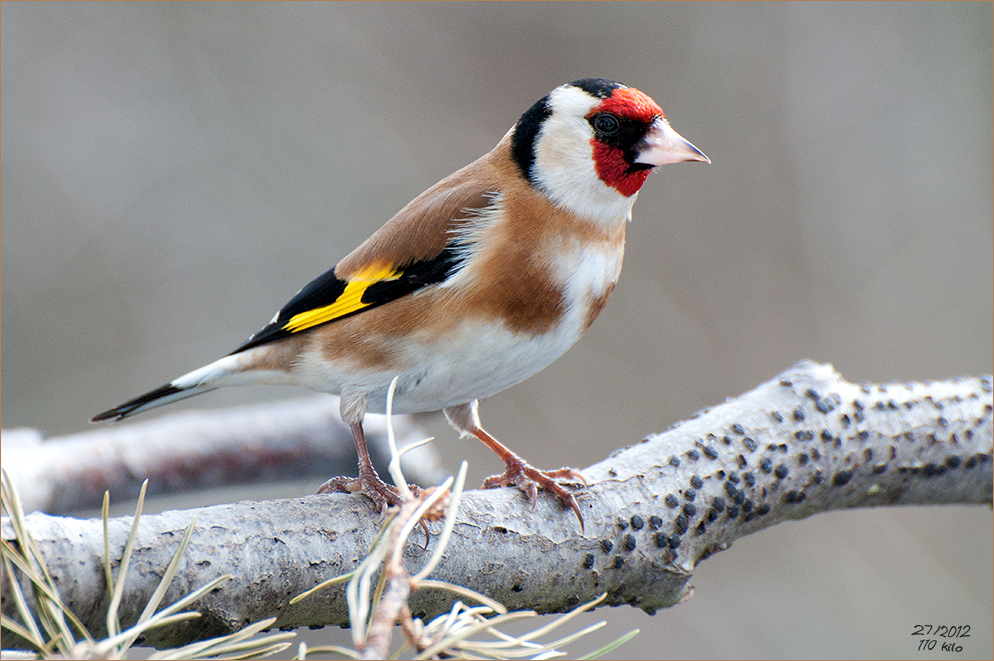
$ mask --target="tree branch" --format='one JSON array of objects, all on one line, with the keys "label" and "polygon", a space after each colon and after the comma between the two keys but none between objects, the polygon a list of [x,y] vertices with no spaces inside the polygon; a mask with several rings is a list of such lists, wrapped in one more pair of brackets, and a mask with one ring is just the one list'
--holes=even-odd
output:
[{"label": "tree branch", "polygon": [[[607,591],[606,605],[630,604],[651,612],[689,598],[688,582],[697,563],[743,536],[784,521],[836,509],[889,505],[992,504],[994,490],[991,376],[910,384],[858,385],[845,382],[831,366],[802,362],[768,383],[629,447],[582,471],[590,485],[577,494],[586,524],[585,535],[554,498],[540,497],[533,512],[516,488],[465,492],[451,541],[432,578],[469,586],[513,608],[559,613]],[[289,606],[289,599],[326,579],[355,569],[376,532],[377,514],[363,497],[335,494],[266,502],[247,502],[144,517],[129,574],[122,621],[136,618],[183,531],[195,514],[198,524],[167,601],[227,572],[236,577],[197,604],[204,617],[148,641],[155,645],[169,645],[225,632],[274,614],[283,628],[347,624],[345,596],[337,587]],[[102,522],[35,514],[27,519],[62,588],[63,599],[95,633],[100,633],[108,599],[101,570]],[[432,616],[447,608],[452,596],[424,589],[411,595],[409,608],[416,617]],[[124,518],[110,520],[111,553],[120,553],[131,521]],[[431,553],[413,536],[405,551],[413,572]],[[6,580],[3,587],[4,614],[11,607]],[[3,538],[11,537],[10,525],[4,521]]]},{"label": "tree branch", "polygon": [[[39,510],[57,515],[100,506],[105,490],[118,499],[137,496],[142,481],[149,479],[149,494],[157,495],[206,488],[316,477],[324,480],[331,476],[355,473],[356,457],[350,429],[339,420],[337,398],[323,396],[205,412],[192,411],[170,415],[146,422],[102,427],[86,433],[48,439],[35,429],[3,430],[3,465],[19,493],[26,512]],[[436,450],[429,444],[405,458],[404,467],[411,479],[418,484],[435,485],[446,477]],[[365,430],[375,467],[384,470],[389,460],[384,416],[368,416]],[[396,435],[404,443],[424,438],[408,416],[397,416],[392,420]]]}]

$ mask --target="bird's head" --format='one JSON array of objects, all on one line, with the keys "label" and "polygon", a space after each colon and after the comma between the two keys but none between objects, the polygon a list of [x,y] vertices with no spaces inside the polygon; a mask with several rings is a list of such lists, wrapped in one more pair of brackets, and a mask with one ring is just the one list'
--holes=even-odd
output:
[{"label": "bird's head", "polygon": [[653,168],[663,164],[690,161],[711,162],[704,154],[670,127],[661,109],[650,97],[638,90],[613,81],[588,77],[557,87],[526,111],[512,130],[512,154],[524,177],[554,203],[582,215],[597,217],[627,215],[638,191]]}]

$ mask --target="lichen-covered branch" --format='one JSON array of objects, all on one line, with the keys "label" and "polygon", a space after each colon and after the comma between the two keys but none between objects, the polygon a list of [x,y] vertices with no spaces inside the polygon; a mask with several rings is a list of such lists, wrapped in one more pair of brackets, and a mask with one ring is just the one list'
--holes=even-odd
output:
[{"label": "lichen-covered branch", "polygon": [[[206,488],[313,477],[322,481],[333,475],[351,474],[355,471],[356,457],[350,429],[339,420],[337,398],[322,396],[206,412],[188,411],[141,423],[102,426],[86,433],[47,439],[35,429],[3,430],[3,466],[19,492],[26,511],[40,510],[54,515],[99,507],[107,489],[117,501],[136,496],[143,481],[148,478],[152,495]],[[420,484],[434,484],[445,478],[436,449],[429,445],[415,451],[404,463],[410,479]],[[370,415],[365,430],[374,465],[385,468],[389,458],[385,438],[385,417]],[[420,433],[406,416],[393,418],[395,432],[404,443],[421,439]]]},{"label": "lichen-covered branch", "polygon": [[[758,388],[620,451],[582,472],[590,485],[577,494],[586,525],[585,534],[555,499],[540,497],[534,511],[516,488],[464,493],[454,534],[432,578],[469,586],[513,608],[559,613],[607,591],[607,604],[631,604],[650,612],[688,598],[688,581],[697,563],[741,537],[777,523],[835,509],[891,505],[991,504],[994,492],[991,376],[911,384],[859,385],[846,382],[829,366],[803,362]],[[290,598],[333,576],[355,569],[376,533],[377,515],[363,497],[334,494],[268,502],[247,502],[144,517],[129,575],[127,603],[135,616],[157,583],[157,576],[193,514],[198,523],[169,600],[227,572],[236,577],[199,603],[203,617],[151,643],[170,644],[219,633],[274,614],[282,627],[347,624],[345,596],[337,587],[289,606]],[[35,514],[28,521],[60,581],[64,600],[98,633],[107,600],[101,571],[102,525],[98,519],[86,521]],[[423,589],[410,595],[410,609],[415,616],[435,615],[448,606],[451,596]],[[407,546],[407,566],[413,571],[431,555],[413,536]],[[120,551],[130,522],[116,518],[110,525],[112,544]],[[5,583],[4,612],[9,608]]]}]

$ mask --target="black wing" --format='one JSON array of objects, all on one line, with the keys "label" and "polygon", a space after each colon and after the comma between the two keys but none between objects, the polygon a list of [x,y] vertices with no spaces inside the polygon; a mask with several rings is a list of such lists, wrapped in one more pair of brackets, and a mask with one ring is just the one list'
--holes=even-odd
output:
[{"label": "black wing", "polygon": [[363,312],[411,293],[426,286],[444,281],[459,268],[461,260],[455,246],[449,246],[433,258],[419,261],[397,268],[384,267],[369,270],[347,280],[339,279],[331,269],[304,287],[279,311],[274,320],[231,353],[235,354],[263,344],[276,341],[300,332]]}]

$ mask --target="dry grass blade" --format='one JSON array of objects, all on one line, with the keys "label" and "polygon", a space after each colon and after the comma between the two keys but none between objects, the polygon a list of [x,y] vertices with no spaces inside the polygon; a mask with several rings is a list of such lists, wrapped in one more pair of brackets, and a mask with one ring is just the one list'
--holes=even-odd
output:
[{"label": "dry grass blade", "polygon": [[312,588],[292,598],[289,604],[293,605],[317,592],[321,591],[328,587],[351,580],[355,575],[355,571],[340,575],[324,581]]},{"label": "dry grass blade", "polygon": [[500,614],[506,614],[508,609],[502,604],[480,593],[468,588],[454,584],[430,579],[425,579],[420,581],[418,585],[419,589],[438,589],[448,591],[479,603]]},{"label": "dry grass blade", "polygon": [[[271,655],[277,654],[291,647],[291,642],[280,642],[260,648],[252,650],[243,654],[229,655],[231,654],[213,655],[208,658],[212,659],[228,659],[232,660],[264,658]],[[291,633],[286,634],[292,638],[295,634]]]},{"label": "dry grass blade", "polygon": [[640,629],[633,629],[633,630],[621,636],[615,640],[599,649],[586,655],[579,657],[579,661],[583,661],[600,658],[605,655],[611,654],[615,649],[628,642],[640,633]]},{"label": "dry grass blade", "polygon": [[258,658],[287,649],[290,645],[289,640],[296,636],[293,632],[278,633],[254,639],[252,637],[271,627],[276,621],[276,617],[265,619],[247,626],[239,631],[224,636],[197,642],[178,648],[152,654],[148,659],[192,659],[196,658],[231,659]]},{"label": "dry grass blade", "polygon": [[461,649],[480,654],[490,654],[504,658],[519,658],[532,656],[536,651],[553,653],[558,656],[565,653],[559,652],[556,648],[564,646],[577,640],[590,633],[606,626],[606,621],[600,621],[559,639],[545,643],[538,643],[531,640],[534,636],[528,635],[521,637],[510,636],[499,631],[487,628],[487,633],[503,639],[499,641],[467,641],[461,645]]},{"label": "dry grass blade", "polygon": [[[463,491],[468,467],[468,463],[464,460],[460,463],[460,468],[457,474],[451,495],[442,531],[438,539],[435,551],[427,563],[412,579],[416,582],[424,580],[435,568],[440,561],[443,553],[448,544],[455,522],[458,509]],[[439,490],[447,489],[444,485]],[[445,484],[449,483],[448,479]]]},{"label": "dry grass blade", "polygon": [[112,596],[112,590],[114,585],[110,558],[109,521],[110,517],[109,513],[110,501],[110,492],[105,490],[102,502],[101,513],[104,543],[103,566],[105,577],[105,584],[107,588],[109,596]]},{"label": "dry grass blade", "polygon": [[[353,640],[353,644],[358,648],[366,637],[366,628],[371,607],[370,598],[370,586],[373,574],[381,565],[387,553],[386,545],[378,542],[373,545],[366,557],[355,571],[355,574],[346,587],[346,594]],[[394,522],[393,514],[388,513],[388,519],[384,527],[386,531]]]},{"label": "dry grass blade", "polygon": [[[123,593],[126,576],[132,554],[134,543],[137,537],[138,527],[148,483],[147,478],[142,484],[138,498],[133,523],[126,542],[119,565],[117,579],[113,584],[112,596],[106,617],[106,624],[109,635],[113,637],[120,633],[120,625],[118,615],[119,608]],[[108,575],[112,574],[108,563],[106,571]],[[109,564],[109,553],[105,557]]]},{"label": "dry grass blade", "polygon": [[225,574],[214,579],[203,586],[181,598],[168,607],[160,611],[150,618],[143,624],[148,624],[157,619],[167,617],[177,613],[183,608],[218,587],[225,582],[234,578],[229,574]]},{"label": "dry grass blade", "polygon": [[[490,658],[494,659],[533,658],[551,658],[565,655],[558,648],[567,645],[604,626],[605,622],[599,622],[545,644],[535,641],[569,622],[581,614],[602,602],[606,595],[602,595],[596,599],[582,605],[546,624],[522,635],[514,636],[505,633],[498,628],[510,621],[536,615],[531,612],[516,612],[486,619],[486,610],[480,608],[472,609],[454,608],[451,612],[432,621],[426,628],[436,642],[416,657],[420,659],[432,658],[440,654],[463,658]],[[631,639],[638,631],[629,633],[594,653],[591,657],[606,653]],[[470,637],[482,633],[488,634],[498,640],[470,640]]]},{"label": "dry grass blade", "polygon": [[[52,653],[56,650],[63,654],[70,654],[73,648],[74,636],[67,623],[67,619],[88,641],[92,640],[82,623],[61,601],[57,587],[28,528],[20,499],[6,471],[0,471],[0,500],[9,516],[19,549],[4,539],[2,547],[3,565],[13,589],[16,607],[24,622],[23,626],[32,634],[31,638],[24,639],[35,645],[43,654]],[[33,587],[37,610],[32,613],[12,567],[17,568],[30,582]]]},{"label": "dry grass blade", "polygon": [[502,651],[500,655],[507,658],[529,656],[537,650],[552,651],[556,647],[570,643],[604,626],[605,622],[601,621],[555,641],[540,644],[533,641],[564,625],[581,613],[592,608],[607,596],[602,594],[598,599],[589,602],[557,618],[550,623],[525,634],[514,636],[509,635],[493,627],[496,620],[487,620],[480,618],[480,623],[487,623],[490,627],[484,630],[500,640],[494,641],[468,641],[460,645],[460,649],[473,651],[479,653],[493,654],[498,650]]},{"label": "dry grass blade", "polygon": [[[419,620],[415,620],[415,624],[419,629],[421,634],[426,636],[430,630],[441,631],[446,631],[455,626],[458,617],[467,617],[469,613],[489,614],[494,612],[492,608],[485,606],[467,607],[462,601],[457,600],[448,613],[439,616],[432,620],[426,628]],[[402,653],[412,646],[409,639],[396,651],[392,657],[394,659],[399,659]]]},{"label": "dry grass blade", "polygon": [[96,642],[88,647],[91,653],[96,656],[110,658],[122,658],[128,647],[128,641],[135,638],[147,631],[159,627],[198,618],[200,613],[192,612],[182,612],[159,617],[154,617],[143,623],[127,629],[111,637]]},{"label": "dry grass blade", "polygon": [[[37,647],[44,645],[44,641],[41,640],[40,635],[36,636],[37,631],[30,630],[15,620],[5,615],[0,615],[0,626],[14,634],[29,642]],[[8,653],[5,649],[4,654]]]},{"label": "dry grass blade", "polygon": [[[419,524],[424,515],[440,500],[445,496],[453,482],[454,478],[450,476],[414,509],[412,513],[400,524],[401,528],[397,536],[397,540],[407,540],[415,526]],[[399,563],[403,550],[403,545],[399,543],[392,549],[392,559],[394,563]]]},{"label": "dry grass blade", "polygon": [[580,614],[589,610],[595,607],[606,599],[607,593],[603,593],[592,601],[587,602],[556,618],[548,624],[523,635],[517,637],[523,640],[528,640],[541,637],[562,626],[575,618]]},{"label": "dry grass blade", "polygon": [[[78,658],[82,656],[112,659],[123,658],[139,636],[151,629],[170,625],[201,616],[195,612],[179,612],[185,607],[230,579],[230,575],[219,577],[160,611],[155,612],[165,595],[188,545],[195,526],[195,519],[188,527],[160,582],[135,625],[95,642],[80,622],[62,603],[57,587],[47,570],[27,527],[18,497],[4,472],[3,477],[3,507],[9,514],[19,548],[2,539],[2,565],[11,585],[11,592],[22,624],[5,615],[0,620],[4,628],[36,647],[40,658]],[[250,640],[256,634],[274,622],[269,620],[206,643],[205,651],[212,658],[251,658],[275,654],[287,648],[293,633],[281,633]],[[117,609],[121,603],[129,560],[134,546],[145,493],[143,484],[130,533],[121,558],[116,582],[111,583],[111,603],[106,616],[111,632],[118,628]],[[104,564],[105,576],[112,576],[110,556],[108,502],[106,495],[103,513],[105,535]],[[26,576],[34,588],[36,605],[33,613],[14,570]],[[156,653],[152,658],[192,658],[195,647],[189,646],[180,650],[166,650]],[[83,633],[84,641],[76,643],[66,621]]]},{"label": "dry grass blade", "polygon": [[17,612],[23,623],[19,623],[3,614],[0,625],[20,636],[30,643],[39,648],[45,647],[46,643],[25,599],[19,583],[14,572],[10,557],[15,552],[9,544],[4,540],[2,544],[2,564],[4,573],[9,581]]},{"label": "dry grass blade", "polygon": [[[117,580],[113,585],[111,601],[107,614],[108,632],[114,631],[104,640],[91,644],[90,648],[94,654],[101,656],[122,656],[146,631],[199,617],[199,612],[179,612],[183,608],[232,577],[226,575],[215,579],[206,585],[183,597],[164,610],[156,612],[172,581],[191,538],[196,522],[195,517],[185,531],[160,581],[135,624],[124,631],[116,631],[120,626],[117,611],[123,594],[126,575],[136,538],[147,487],[147,479],[141,489],[136,506],[136,512],[120,562]],[[110,557],[109,522],[109,494],[105,494],[102,511],[104,530],[104,556],[106,576],[112,577]]]},{"label": "dry grass blade", "polygon": [[516,611],[487,619],[481,618],[468,618],[460,617],[455,620],[450,629],[439,631],[442,638],[419,654],[415,659],[430,659],[445,651],[447,655],[454,655],[461,646],[462,641],[471,636],[491,628],[513,621],[537,616],[533,611]]},{"label": "dry grass blade", "polygon": [[400,494],[401,500],[405,502],[411,500],[412,494],[400,466],[400,454],[397,448],[395,435],[392,423],[392,407],[395,390],[399,377],[394,376],[388,388],[386,404],[387,438],[391,459],[388,465],[388,470]]},{"label": "dry grass blade", "polygon": [[358,659],[359,655],[356,651],[345,647],[335,645],[319,646],[312,648],[307,648],[305,644],[301,642],[296,659],[303,660],[307,659],[309,654],[337,654],[346,659]]},{"label": "dry grass blade", "polygon": [[155,613],[175,575],[181,560],[189,544],[196,522],[196,517],[194,516],[185,531],[176,550],[171,559],[156,589],[150,598],[138,620],[139,624],[147,620]]}]

